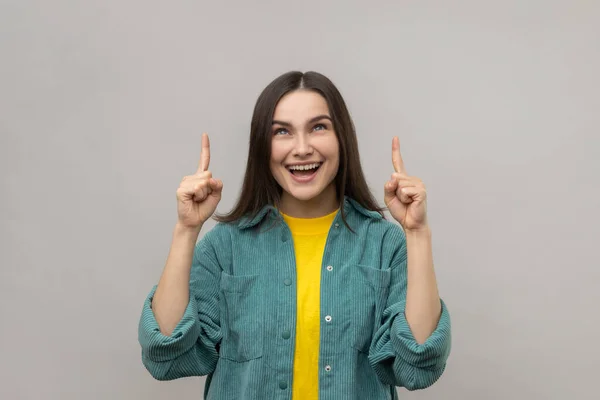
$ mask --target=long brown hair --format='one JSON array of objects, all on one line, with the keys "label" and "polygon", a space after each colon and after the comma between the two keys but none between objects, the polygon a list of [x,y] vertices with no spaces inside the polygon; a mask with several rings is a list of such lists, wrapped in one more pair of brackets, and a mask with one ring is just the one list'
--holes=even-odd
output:
[{"label": "long brown hair", "polygon": [[[339,144],[339,168],[335,179],[336,191],[339,200],[345,196],[350,197],[366,209],[378,212],[383,216],[383,209],[379,207],[368,187],[361,167],[355,128],[344,100],[335,85],[326,77],[320,73],[291,71],[278,77],[269,84],[258,97],[254,110],[251,124],[247,165],[241,193],[232,211],[226,214],[215,216],[215,220],[222,222],[233,222],[245,216],[254,216],[266,205],[278,206],[282,193],[282,189],[274,178],[270,170],[272,130],[272,119],[279,100],[285,95],[296,90],[312,90],[323,96],[327,102]],[[341,209],[343,221],[347,225],[343,206]]]}]

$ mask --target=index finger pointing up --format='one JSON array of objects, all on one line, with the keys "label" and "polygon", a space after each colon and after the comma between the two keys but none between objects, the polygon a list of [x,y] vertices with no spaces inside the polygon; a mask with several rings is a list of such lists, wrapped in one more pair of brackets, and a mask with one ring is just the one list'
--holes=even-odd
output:
[{"label": "index finger pointing up", "polygon": [[403,161],[400,151],[400,146],[398,137],[394,137],[392,143],[392,161],[395,171],[395,172],[400,173],[407,173],[406,172]]},{"label": "index finger pointing up", "polygon": [[209,165],[210,161],[210,143],[208,135],[205,133],[203,133],[202,138],[202,148],[200,160],[198,169],[198,173],[208,170]]}]

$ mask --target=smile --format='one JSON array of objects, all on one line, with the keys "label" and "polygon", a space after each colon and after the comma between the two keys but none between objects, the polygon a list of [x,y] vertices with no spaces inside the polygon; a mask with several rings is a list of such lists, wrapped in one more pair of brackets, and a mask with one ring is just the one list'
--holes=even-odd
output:
[{"label": "smile", "polygon": [[316,163],[307,164],[299,165],[294,165],[286,166],[291,175],[294,180],[300,183],[306,183],[311,181],[316,175],[319,169],[322,164],[320,161]]}]

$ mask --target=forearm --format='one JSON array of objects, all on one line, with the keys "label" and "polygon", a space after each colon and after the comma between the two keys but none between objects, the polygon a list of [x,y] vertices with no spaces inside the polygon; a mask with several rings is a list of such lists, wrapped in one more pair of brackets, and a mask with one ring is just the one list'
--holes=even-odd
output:
[{"label": "forearm", "polygon": [[418,231],[406,231],[407,255],[407,267],[408,271],[405,315],[414,337],[419,344],[424,343],[437,326],[441,313],[441,306],[433,264],[431,231],[429,227]]},{"label": "forearm", "polygon": [[152,309],[162,334],[169,337],[183,316],[189,301],[189,287],[190,273],[195,246],[201,227],[197,229],[191,229],[176,225],[173,234],[172,241],[167,261],[152,301]]}]

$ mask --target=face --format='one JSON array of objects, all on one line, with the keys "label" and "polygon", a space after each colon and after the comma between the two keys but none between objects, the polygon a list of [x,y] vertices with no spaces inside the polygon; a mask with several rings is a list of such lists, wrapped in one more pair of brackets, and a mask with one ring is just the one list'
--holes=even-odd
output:
[{"label": "face", "polygon": [[289,93],[281,98],[276,107],[273,118],[270,167],[272,174],[283,190],[281,201],[282,211],[293,215],[292,207],[299,210],[308,206],[321,215],[335,210],[336,204],[337,198],[334,181],[339,167],[339,145],[326,100],[315,91],[299,90]]}]

